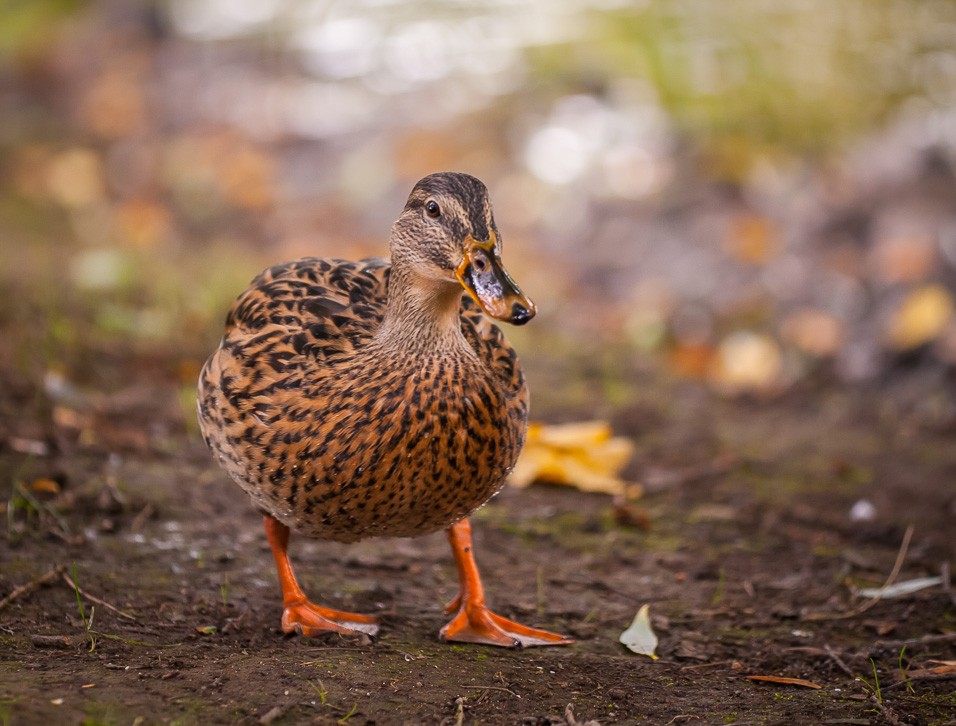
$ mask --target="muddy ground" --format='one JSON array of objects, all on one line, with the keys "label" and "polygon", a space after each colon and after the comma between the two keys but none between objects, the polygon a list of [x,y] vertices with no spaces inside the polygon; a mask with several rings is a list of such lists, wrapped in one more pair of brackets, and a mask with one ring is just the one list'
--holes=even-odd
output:
[{"label": "muddy ground", "polygon": [[[947,583],[869,605],[853,588],[883,585],[900,560],[894,582],[938,575],[956,560],[956,454],[951,380],[934,369],[890,372],[878,388],[849,391],[810,383],[772,401],[718,400],[696,384],[671,380],[624,357],[605,367],[526,352],[539,418],[555,421],[607,415],[618,432],[636,440],[638,453],[626,474],[646,487],[623,515],[607,496],[554,487],[506,490],[474,517],[478,558],[493,605],[505,615],[575,636],[573,647],[513,651],[438,642],[443,603],[454,594],[456,576],[443,536],[339,546],[294,538],[292,554],[307,592],[328,605],[383,614],[381,637],[363,642],[334,637],[311,641],[280,634],[277,580],[258,517],[241,492],[213,464],[190,422],[183,384],[191,375],[176,359],[138,361],[91,350],[85,379],[78,383],[48,378],[43,394],[32,372],[6,371],[0,379],[0,500],[6,503],[0,558],[0,608],[0,724],[298,723],[401,724],[728,723],[939,724],[956,722],[956,682],[941,661],[956,659],[956,603]],[[630,654],[616,640],[642,603],[650,603],[660,660]],[[752,675],[800,678],[820,688],[749,680]],[[872,503],[871,519],[854,522],[848,512],[862,498]],[[36,591],[16,590],[53,572]],[[900,558],[908,526],[913,534]]]}]

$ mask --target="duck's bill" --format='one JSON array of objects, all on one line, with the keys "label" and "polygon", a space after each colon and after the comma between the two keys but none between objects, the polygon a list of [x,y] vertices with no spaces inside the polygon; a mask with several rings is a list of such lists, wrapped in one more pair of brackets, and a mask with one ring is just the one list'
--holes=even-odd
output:
[{"label": "duck's bill", "polygon": [[469,234],[466,240],[463,260],[456,270],[456,276],[464,288],[485,314],[498,320],[518,325],[525,324],[534,317],[536,310],[534,304],[520,290],[504,268],[496,248],[496,240],[493,231],[489,240],[482,242],[475,241]]}]

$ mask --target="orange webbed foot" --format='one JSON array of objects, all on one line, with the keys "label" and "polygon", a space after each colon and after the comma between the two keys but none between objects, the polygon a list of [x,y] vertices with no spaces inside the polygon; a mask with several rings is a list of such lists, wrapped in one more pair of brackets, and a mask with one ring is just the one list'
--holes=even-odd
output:
[{"label": "orange webbed foot", "polygon": [[[440,638],[447,641],[466,642],[505,647],[518,648],[536,646],[548,646],[572,644],[574,640],[565,636],[543,630],[527,627],[498,615],[482,604],[471,603],[460,607],[456,615],[440,632]],[[461,598],[456,598],[451,605],[459,603]]]},{"label": "orange webbed foot", "polygon": [[314,637],[327,632],[335,632],[347,635],[365,634],[374,637],[379,629],[377,618],[373,616],[340,611],[315,605],[307,600],[294,603],[287,603],[283,612],[281,624],[283,633],[294,633],[306,637]]},{"label": "orange webbed foot", "polygon": [[307,637],[314,637],[330,631],[348,635],[364,634],[371,636],[376,635],[379,629],[377,619],[373,616],[340,611],[315,605],[306,598],[294,575],[287,551],[289,538],[289,528],[270,515],[264,515],[265,532],[276,562],[279,579],[283,594],[284,609],[281,622],[281,628],[284,633],[295,633]]},{"label": "orange webbed foot", "polygon": [[448,536],[459,575],[460,587],[459,593],[445,608],[446,614],[456,613],[452,620],[439,632],[441,640],[475,643],[513,648],[570,644],[575,641],[565,636],[525,626],[493,613],[485,604],[484,592],[472,550],[471,529],[467,520],[462,520],[448,528]]}]

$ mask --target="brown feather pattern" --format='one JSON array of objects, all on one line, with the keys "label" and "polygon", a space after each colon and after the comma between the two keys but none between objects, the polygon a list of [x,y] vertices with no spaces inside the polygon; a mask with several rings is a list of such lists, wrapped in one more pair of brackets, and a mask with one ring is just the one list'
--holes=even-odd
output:
[{"label": "brown feather pattern", "polygon": [[[224,339],[205,365],[200,378],[198,406],[203,437],[227,471],[260,507],[291,528],[313,537],[347,542],[370,536],[415,536],[450,526],[483,504],[502,486],[523,445],[528,409],[528,394],[515,352],[501,333],[466,296],[459,304],[459,335],[432,337],[417,329],[421,322],[410,314],[400,343],[379,334],[396,277],[389,261],[374,258],[356,262],[308,258],[266,269],[237,300],[228,316]],[[488,229],[493,225],[487,205]]]}]

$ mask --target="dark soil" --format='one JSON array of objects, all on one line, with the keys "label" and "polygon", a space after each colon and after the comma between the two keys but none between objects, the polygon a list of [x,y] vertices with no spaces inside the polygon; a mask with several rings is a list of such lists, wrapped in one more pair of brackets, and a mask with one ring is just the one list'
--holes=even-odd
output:
[{"label": "dark soil", "polygon": [[[443,605],[455,592],[455,575],[443,536],[337,545],[293,538],[293,557],[308,593],[327,605],[383,614],[382,636],[373,641],[287,638],[279,632],[280,603],[276,577],[258,517],[243,494],[214,465],[177,402],[181,373],[166,362],[139,362],[136,375],[116,369],[117,385],[95,380],[54,404],[18,375],[4,375],[0,445],[6,541],[0,548],[0,598],[58,567],[64,574],[0,608],[0,723],[68,723],[368,723],[389,724],[740,723],[941,724],[956,720],[953,674],[925,670],[956,657],[956,607],[951,590],[938,586],[863,608],[854,586],[881,586],[893,570],[908,524],[914,531],[896,581],[941,574],[956,558],[956,461],[952,416],[935,400],[951,385],[920,371],[873,391],[801,390],[773,402],[719,401],[697,387],[617,364],[620,380],[610,382],[598,371],[575,382],[557,361],[530,361],[530,378],[542,392],[536,413],[550,420],[609,414],[618,432],[636,439],[639,454],[628,473],[648,490],[622,517],[609,497],[547,486],[505,491],[474,516],[477,554],[493,604],[504,615],[575,636],[573,647],[511,651],[438,642]],[[627,652],[616,639],[646,601],[661,642],[657,661]],[[851,521],[849,509],[864,497],[877,512],[870,521]],[[750,675],[802,678],[821,688],[752,681]],[[590,407],[574,399],[584,388],[592,392]],[[75,570],[84,612],[71,586]]]}]

